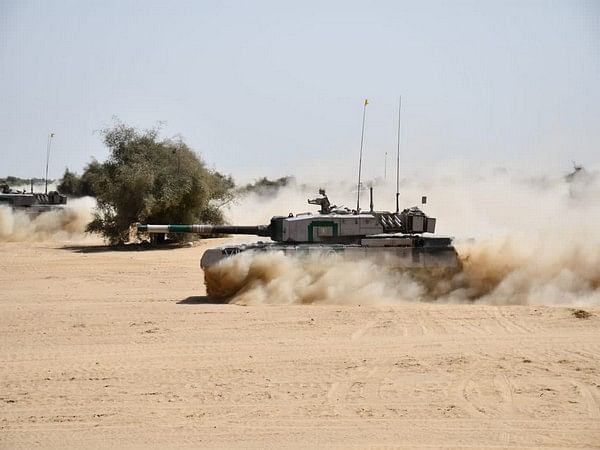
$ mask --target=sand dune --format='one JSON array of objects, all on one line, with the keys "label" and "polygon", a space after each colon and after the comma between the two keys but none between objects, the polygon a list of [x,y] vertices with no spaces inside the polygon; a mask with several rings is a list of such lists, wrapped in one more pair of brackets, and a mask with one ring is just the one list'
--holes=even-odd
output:
[{"label": "sand dune", "polygon": [[87,242],[80,247],[50,242],[3,243],[0,247],[0,425],[0,448],[105,448],[109,447],[214,448],[367,448],[598,448],[600,444],[600,307],[584,307],[591,317],[578,318],[574,307],[469,305],[410,303],[390,305],[257,305],[248,307],[212,304],[203,295],[202,276],[197,264],[202,248],[142,251],[107,251]]}]

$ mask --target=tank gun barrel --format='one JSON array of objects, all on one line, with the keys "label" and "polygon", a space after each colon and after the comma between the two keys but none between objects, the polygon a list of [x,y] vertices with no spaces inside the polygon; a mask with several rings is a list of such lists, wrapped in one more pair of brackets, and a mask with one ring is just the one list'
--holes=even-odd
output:
[{"label": "tank gun barrel", "polygon": [[269,225],[247,226],[213,225],[197,224],[175,225],[159,225],[137,224],[137,228],[138,232],[157,233],[189,233],[210,235],[211,234],[237,234],[263,236],[271,236]]}]

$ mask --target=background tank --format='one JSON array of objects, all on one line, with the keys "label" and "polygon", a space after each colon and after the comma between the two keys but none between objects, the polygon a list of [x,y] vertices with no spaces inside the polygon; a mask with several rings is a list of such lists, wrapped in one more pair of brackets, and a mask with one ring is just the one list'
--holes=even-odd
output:
[{"label": "background tank", "polygon": [[321,197],[307,201],[321,207],[318,214],[309,213],[294,215],[272,217],[268,225],[246,226],[214,225],[137,225],[138,232],[157,233],[194,233],[203,235],[226,234],[240,234],[261,236],[270,238],[269,242],[260,241],[249,244],[228,245],[206,250],[200,262],[205,274],[207,293],[212,296],[226,294],[215,290],[217,285],[211,277],[211,268],[224,259],[246,252],[281,252],[288,256],[300,256],[310,254],[339,254],[349,259],[369,259],[400,269],[418,273],[435,271],[439,274],[454,274],[460,270],[461,264],[450,237],[423,236],[424,233],[435,233],[436,219],[425,215],[419,208],[413,207],[397,213],[382,211],[359,212],[330,205],[324,190],[320,190]]},{"label": "background tank", "polygon": [[4,205],[16,210],[22,210],[29,214],[34,215],[64,207],[67,202],[67,197],[55,191],[51,191],[47,193],[38,193],[12,190],[6,183],[0,185],[0,205]]}]

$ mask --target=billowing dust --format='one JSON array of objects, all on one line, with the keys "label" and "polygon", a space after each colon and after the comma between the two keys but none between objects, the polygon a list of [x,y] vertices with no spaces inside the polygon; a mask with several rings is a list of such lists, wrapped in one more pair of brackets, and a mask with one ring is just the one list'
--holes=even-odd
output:
[{"label": "billowing dust", "polygon": [[48,239],[84,239],[86,225],[91,221],[95,200],[88,197],[76,199],[70,199],[66,207],[44,212],[38,215],[31,215],[22,210],[15,210],[6,206],[0,206],[0,242],[42,241]]},{"label": "billowing dust", "polygon": [[[434,274],[424,277],[392,269],[390,262],[378,257],[373,260],[346,261],[336,256],[310,256],[294,259],[278,254],[241,255],[227,259],[206,273],[212,293],[230,296],[231,302],[242,304],[292,304],[297,303],[370,304],[429,301],[458,303],[475,302],[502,304],[600,305],[600,177],[596,171],[583,169],[569,178],[564,174],[534,178],[511,175],[506,170],[496,170],[474,176],[467,173],[462,176],[439,176],[433,179],[406,182],[402,190],[402,206],[412,206],[424,195],[428,195],[430,201],[422,208],[429,214],[438,218],[438,231],[443,234],[456,236],[455,245],[463,265],[463,271],[451,276]],[[276,199],[246,198],[235,211],[234,216],[244,223],[267,223],[270,214],[286,215],[290,207],[309,196],[313,191],[294,186],[282,191]],[[245,211],[249,211],[252,221],[243,221]],[[264,213],[263,221],[254,220],[258,212]],[[328,193],[333,204],[335,200],[333,191]],[[350,199],[352,195],[347,192],[340,195]]]}]

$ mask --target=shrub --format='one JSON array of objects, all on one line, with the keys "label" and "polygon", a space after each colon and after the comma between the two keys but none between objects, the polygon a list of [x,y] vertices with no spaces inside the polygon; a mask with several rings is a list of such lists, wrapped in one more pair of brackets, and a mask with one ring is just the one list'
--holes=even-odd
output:
[{"label": "shrub", "polygon": [[181,140],[160,139],[158,129],[141,131],[119,122],[112,127],[102,131],[103,140],[110,151],[109,159],[104,163],[92,162],[84,174],[96,196],[97,206],[93,220],[88,226],[88,231],[101,233],[112,243],[121,243],[129,241],[129,230],[132,223],[139,222],[163,224],[205,222],[218,224],[223,222],[223,217],[217,203],[226,201],[232,194],[234,183],[230,177],[208,169],[203,161]]}]

